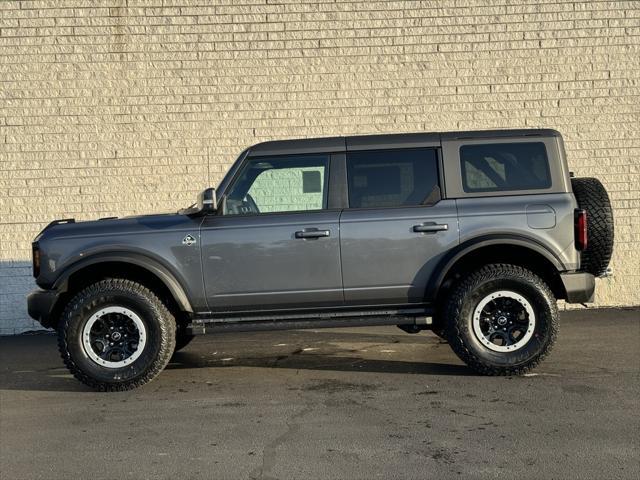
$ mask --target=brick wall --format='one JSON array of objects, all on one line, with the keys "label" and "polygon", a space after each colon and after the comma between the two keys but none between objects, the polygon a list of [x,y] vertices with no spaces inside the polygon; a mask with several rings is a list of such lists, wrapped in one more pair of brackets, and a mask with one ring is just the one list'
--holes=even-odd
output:
[{"label": "brick wall", "polygon": [[0,1],[0,333],[12,333],[36,326],[26,316],[24,295],[32,286],[29,263],[31,238],[51,219],[69,217],[84,218],[173,210],[191,203],[199,189],[216,183],[241,149],[261,140],[313,136],[512,127],[553,127],[564,133],[571,168],[578,174],[598,176],[609,190],[615,206],[616,224],[615,278],[598,281],[599,305],[640,304],[639,254],[640,224],[640,1],[499,0],[369,1],[228,0],[213,2],[179,0],[75,1]]}]

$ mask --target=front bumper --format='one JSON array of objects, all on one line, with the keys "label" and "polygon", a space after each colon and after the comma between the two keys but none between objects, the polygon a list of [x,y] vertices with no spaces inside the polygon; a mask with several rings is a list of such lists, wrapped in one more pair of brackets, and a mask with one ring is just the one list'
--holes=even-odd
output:
[{"label": "front bumper", "polygon": [[56,320],[52,315],[60,294],[55,290],[49,290],[35,289],[27,297],[27,306],[29,315],[40,323],[44,328],[51,328],[55,326]]},{"label": "front bumper", "polygon": [[567,295],[566,300],[569,303],[589,303],[594,301],[595,283],[595,277],[591,274],[583,272],[573,272],[571,273],[564,273],[560,274],[561,279]]}]

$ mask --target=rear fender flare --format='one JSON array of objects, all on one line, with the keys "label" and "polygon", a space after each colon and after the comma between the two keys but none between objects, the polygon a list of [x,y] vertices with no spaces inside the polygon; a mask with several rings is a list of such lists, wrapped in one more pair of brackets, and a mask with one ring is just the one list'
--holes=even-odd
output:
[{"label": "rear fender flare", "polygon": [[508,245],[526,248],[535,252],[541,255],[549,261],[559,271],[564,271],[566,269],[559,257],[539,242],[533,239],[524,236],[512,235],[488,235],[490,236],[477,237],[464,242],[443,258],[435,269],[435,273],[428,285],[426,295],[426,299],[430,301],[435,300],[444,281],[454,265],[465,256],[481,248],[489,246],[504,245]]}]

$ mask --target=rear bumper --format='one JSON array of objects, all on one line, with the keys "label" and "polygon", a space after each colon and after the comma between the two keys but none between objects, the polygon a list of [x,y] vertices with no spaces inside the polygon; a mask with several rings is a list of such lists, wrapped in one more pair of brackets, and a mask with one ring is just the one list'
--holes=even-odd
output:
[{"label": "rear bumper", "polygon": [[55,290],[49,290],[35,289],[27,297],[27,306],[29,315],[40,323],[44,328],[52,328],[56,324],[56,319],[52,317],[53,310],[59,297],[59,293]]},{"label": "rear bumper", "polygon": [[569,303],[588,303],[593,302],[595,289],[595,277],[591,274],[583,272],[574,272],[572,273],[564,273],[560,274],[561,279],[567,295],[566,301]]}]

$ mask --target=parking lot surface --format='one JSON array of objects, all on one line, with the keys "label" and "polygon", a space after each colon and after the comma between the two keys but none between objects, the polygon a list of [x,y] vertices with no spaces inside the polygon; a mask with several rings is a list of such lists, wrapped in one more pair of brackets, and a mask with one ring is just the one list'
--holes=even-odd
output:
[{"label": "parking lot surface", "polygon": [[559,339],[551,356],[529,376],[500,378],[476,376],[456,358],[447,345],[429,332],[410,336],[394,327],[255,333],[230,333],[200,337],[176,356],[158,379],[139,390],[121,393],[95,393],[69,376],[57,354],[54,335],[0,337],[0,479],[126,478],[141,479],[214,479],[259,478],[265,479],[480,478],[564,479],[573,478],[640,478],[640,435],[640,310],[577,310],[562,313]]}]

